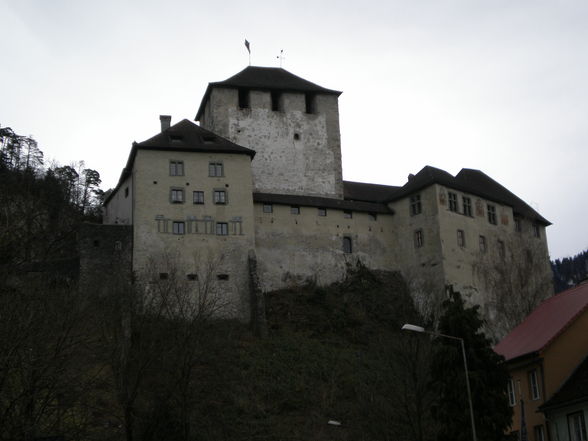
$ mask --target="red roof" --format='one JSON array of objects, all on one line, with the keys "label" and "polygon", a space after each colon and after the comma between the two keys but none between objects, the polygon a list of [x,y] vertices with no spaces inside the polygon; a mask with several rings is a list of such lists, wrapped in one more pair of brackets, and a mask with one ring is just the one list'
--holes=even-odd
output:
[{"label": "red roof", "polygon": [[588,282],[558,294],[548,299],[541,304],[502,340],[494,348],[495,352],[504,356],[507,361],[521,356],[540,351],[565,330],[580,314],[588,309]]}]

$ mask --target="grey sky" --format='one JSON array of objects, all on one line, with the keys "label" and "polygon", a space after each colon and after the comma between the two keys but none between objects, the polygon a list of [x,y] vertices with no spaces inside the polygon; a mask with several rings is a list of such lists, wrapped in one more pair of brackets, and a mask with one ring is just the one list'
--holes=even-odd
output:
[{"label": "grey sky", "polygon": [[398,185],[427,164],[456,173],[463,167],[480,169],[516,193],[555,224],[547,229],[551,257],[563,257],[588,249],[588,188],[583,168],[588,164],[588,130],[585,121],[588,111],[588,26],[588,1],[477,1],[473,0],[399,1],[300,1],[220,2],[172,1],[0,0],[0,35],[1,67],[0,124],[23,134],[33,134],[48,158],[64,163],[82,159],[102,174],[104,188],[115,186],[133,140],[142,141],[157,133],[159,114],[172,114],[172,123],[184,118],[193,119],[208,81],[224,80],[248,65],[243,39],[251,41],[253,65],[278,66],[277,54],[285,49],[284,68],[322,86],[343,91],[340,102],[344,179]]}]

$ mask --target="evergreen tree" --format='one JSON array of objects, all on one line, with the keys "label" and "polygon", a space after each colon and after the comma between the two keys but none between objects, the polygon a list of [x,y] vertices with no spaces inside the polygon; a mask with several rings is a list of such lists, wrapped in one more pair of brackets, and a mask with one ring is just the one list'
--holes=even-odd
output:
[{"label": "evergreen tree", "polygon": [[[477,435],[479,441],[507,439],[504,432],[511,424],[512,410],[507,401],[506,387],[509,376],[505,366],[503,357],[494,352],[490,341],[481,330],[483,322],[479,315],[478,306],[466,308],[460,294],[451,292],[451,298],[443,303],[443,313],[439,322],[439,333],[462,338],[465,345]],[[432,362],[432,388],[436,397],[432,412],[438,428],[437,437],[438,441],[471,441],[472,436],[463,358],[460,342],[439,336],[434,343],[435,351]]]}]

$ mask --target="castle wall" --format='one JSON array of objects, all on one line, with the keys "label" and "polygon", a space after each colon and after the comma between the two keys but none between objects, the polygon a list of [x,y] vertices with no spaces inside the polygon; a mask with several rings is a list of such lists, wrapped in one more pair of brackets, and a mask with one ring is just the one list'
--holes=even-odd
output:
[{"label": "castle wall", "polygon": [[[249,313],[247,259],[248,251],[254,249],[254,227],[250,159],[247,155],[138,150],[133,170],[135,186],[134,269],[143,280],[157,279],[174,276],[184,280],[193,277],[194,291],[209,289],[223,306],[220,314],[248,319]],[[169,160],[183,161],[184,176],[169,176]],[[222,163],[223,175],[218,177],[209,177],[209,162]],[[184,191],[183,203],[175,203],[170,199],[171,189]],[[214,204],[213,199],[215,190],[225,191],[226,204]],[[203,191],[204,204],[194,204],[193,191]],[[227,229],[219,234],[219,226]],[[178,231],[181,223],[182,233]]]},{"label": "castle wall", "polygon": [[104,224],[118,224],[129,225],[133,224],[132,211],[133,191],[132,176],[129,176],[122,184],[105,206],[103,221]]},{"label": "castle wall", "polygon": [[[351,218],[345,218],[343,210],[333,209],[326,209],[326,216],[320,216],[318,207],[300,207],[300,214],[291,214],[291,206],[273,204],[271,213],[263,212],[263,204],[256,203],[254,207],[255,217],[255,237],[259,276],[263,291],[268,291],[312,281],[322,285],[342,280],[348,265],[355,265],[358,261],[373,269],[390,270],[395,266],[389,251],[392,243],[391,215],[378,214],[376,218],[367,213],[353,212]],[[351,239],[351,253],[344,252],[343,243],[344,237]]]},{"label": "castle wall", "polygon": [[315,95],[315,112],[311,114],[305,112],[305,95],[301,93],[289,93],[285,92],[280,95],[280,110],[272,110],[270,92],[253,90],[249,91],[249,107],[241,110],[238,106],[238,89],[213,88],[201,121],[202,126],[223,136],[238,144],[256,150],[256,155],[252,164],[255,191],[273,193],[314,195],[318,196],[342,198],[342,179],[340,133],[337,95]]}]

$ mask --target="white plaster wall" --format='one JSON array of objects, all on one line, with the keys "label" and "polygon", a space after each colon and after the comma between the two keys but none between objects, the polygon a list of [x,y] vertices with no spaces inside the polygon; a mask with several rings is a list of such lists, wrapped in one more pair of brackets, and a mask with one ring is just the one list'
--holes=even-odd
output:
[{"label": "white plaster wall", "polygon": [[[137,274],[147,277],[144,271],[159,272],[169,272],[169,259],[183,274],[200,273],[212,264],[215,287],[221,294],[225,304],[224,315],[247,319],[249,315],[249,293],[247,259],[248,251],[254,248],[254,227],[250,159],[248,155],[153,151],[139,150],[134,164],[135,186],[135,217],[133,267]],[[237,215],[242,218],[242,234],[223,236],[190,233],[175,235],[171,233],[171,221],[186,221],[191,215],[201,219],[205,216],[211,216],[215,221],[228,222]],[[222,161],[224,168],[224,177],[208,177],[208,165],[210,161]],[[169,195],[171,187],[185,189],[185,204],[171,204]],[[185,176],[169,176],[169,160],[183,160]],[[228,193],[228,205],[213,205],[212,193],[216,189],[225,189]],[[205,191],[205,205],[193,205],[192,191]],[[158,214],[170,221],[168,234],[158,230]],[[216,281],[216,274],[229,274],[229,281]]]},{"label": "white plaster wall", "polygon": [[[132,175],[127,178],[105,206],[103,221],[104,224],[119,224],[130,225],[133,223],[132,212],[133,190]],[[128,187],[128,195],[125,197],[125,191]]]},{"label": "white plaster wall", "polygon": [[238,93],[236,89],[213,89],[201,120],[202,126],[219,134],[238,144],[254,149],[257,152],[252,165],[255,190],[261,192],[314,195],[342,198],[342,177],[339,120],[337,96],[328,95],[316,95],[316,114],[305,114],[305,102],[303,93],[282,93],[281,98],[281,111],[272,111],[270,93],[266,91],[250,91],[250,108],[238,109]]},{"label": "white plaster wall", "polygon": [[[392,234],[390,226],[391,215],[379,214],[374,221],[367,213],[353,212],[352,219],[345,219],[342,210],[327,209],[327,216],[318,216],[318,208],[301,206],[299,215],[291,214],[289,206],[273,204],[273,213],[263,213],[263,204],[255,203],[256,251],[258,259],[258,268],[262,290],[269,291],[303,283],[311,280],[323,285],[341,280],[345,274],[347,264],[354,265],[359,261],[373,269],[390,270],[393,266],[389,250]],[[343,236],[352,238],[353,252],[349,254],[343,252]]]}]

